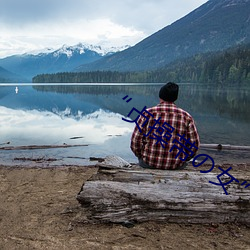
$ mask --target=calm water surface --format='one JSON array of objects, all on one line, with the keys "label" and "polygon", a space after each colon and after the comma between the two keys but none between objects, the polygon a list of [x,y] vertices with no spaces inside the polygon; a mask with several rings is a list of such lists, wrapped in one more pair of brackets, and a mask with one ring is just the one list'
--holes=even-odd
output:
[{"label": "calm water surface", "polygon": [[[131,162],[138,162],[130,150],[130,139],[134,124],[123,121],[121,117],[126,117],[133,107],[142,110],[144,106],[149,107],[158,104],[158,96],[159,88],[163,85],[109,84],[100,85],[76,84],[55,85],[51,84],[41,85],[8,85],[0,84],[0,146],[43,145],[83,144],[88,146],[70,148],[8,151],[0,150],[0,165],[27,165],[27,161],[21,161],[20,158],[41,159],[40,164],[45,166],[74,164],[78,165],[95,164],[88,161],[90,157],[104,157],[108,155],[117,155]],[[239,88],[231,87],[219,87],[196,84],[180,84],[179,100],[175,103],[190,113],[195,119],[202,143],[216,143],[238,145],[250,145],[250,87]],[[201,149],[199,153],[206,153],[212,156],[216,162],[250,162],[250,151],[225,151],[221,152]],[[37,164],[32,161],[28,161],[28,165]],[[53,158],[57,161],[44,161]],[[122,99],[128,94],[127,100]],[[125,102],[130,98],[132,98],[130,102]]]}]

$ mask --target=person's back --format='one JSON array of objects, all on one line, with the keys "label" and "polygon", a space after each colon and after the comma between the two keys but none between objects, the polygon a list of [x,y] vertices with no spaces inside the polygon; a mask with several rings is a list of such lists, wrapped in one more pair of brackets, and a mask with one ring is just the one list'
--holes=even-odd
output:
[{"label": "person's back", "polygon": [[138,120],[131,139],[131,149],[138,158],[141,166],[146,168],[169,169],[180,169],[184,166],[186,161],[190,160],[195,155],[198,150],[199,144],[199,136],[193,119],[191,115],[182,109],[177,107],[174,103],[178,96],[178,85],[174,83],[168,83],[162,87],[159,93],[160,102],[156,107],[148,108]]}]

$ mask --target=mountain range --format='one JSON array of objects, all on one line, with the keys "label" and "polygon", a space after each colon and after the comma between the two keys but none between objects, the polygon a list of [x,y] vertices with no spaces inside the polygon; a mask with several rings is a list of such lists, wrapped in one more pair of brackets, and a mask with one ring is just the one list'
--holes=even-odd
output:
[{"label": "mountain range", "polygon": [[17,55],[0,59],[0,66],[9,71],[27,78],[30,81],[32,77],[38,74],[47,73],[66,72],[73,71],[77,72],[96,71],[142,71],[158,69],[178,60],[190,57],[199,53],[204,53],[224,50],[231,47],[242,44],[246,44],[250,42],[250,0],[210,0],[182,18],[158,31],[135,45],[131,47],[115,48],[103,51],[101,47],[81,44],[74,46],[65,46],[55,51],[51,51],[30,55],[32,54]]},{"label": "mountain range", "polygon": [[17,75],[7,70],[2,67],[0,67],[0,83],[18,82],[20,79],[25,80],[25,79],[20,76]]},{"label": "mountain range", "polygon": [[148,37],[134,46],[123,51],[102,59],[90,64],[83,65],[77,68],[76,71],[113,70],[111,71],[142,71],[155,69],[166,65],[178,59],[186,58],[195,54],[223,50],[230,47],[241,44],[250,42],[250,0],[210,0],[179,20]]},{"label": "mountain range", "polygon": [[[128,48],[130,46],[118,47],[104,48],[104,47],[85,44],[79,43],[78,45],[72,46],[63,45],[62,47],[56,50],[47,49],[41,52],[32,53],[28,53],[20,55],[15,55],[0,59],[0,66],[9,72],[8,77],[8,81],[14,80],[18,80],[16,79],[30,81],[32,77],[38,74],[44,73],[48,73],[65,72],[72,71],[79,65],[92,62],[121,50]],[[20,75],[19,78],[11,72]],[[1,70],[0,72],[0,78],[6,78],[1,75]],[[11,78],[11,74],[14,76]]]}]

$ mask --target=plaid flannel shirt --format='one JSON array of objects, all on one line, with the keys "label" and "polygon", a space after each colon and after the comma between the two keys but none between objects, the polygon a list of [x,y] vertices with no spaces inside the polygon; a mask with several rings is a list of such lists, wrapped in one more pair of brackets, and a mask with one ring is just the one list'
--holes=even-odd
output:
[{"label": "plaid flannel shirt", "polygon": [[[131,149],[136,156],[150,166],[159,169],[174,169],[182,165],[193,157],[196,153],[200,144],[199,137],[194,121],[190,114],[178,107],[174,103],[166,102],[162,102],[154,107],[149,108],[138,119],[131,138]],[[173,127],[173,131],[167,130],[163,132],[169,134],[166,138],[169,140],[164,139],[165,143],[160,143],[156,140],[157,132],[157,128],[163,128],[165,122]],[[196,146],[192,149],[192,153],[190,156],[190,150],[185,149],[185,146],[183,152],[179,150],[176,142],[179,141],[184,144],[179,135],[183,135],[191,143]],[[154,125],[158,119],[158,127]],[[163,136],[158,133],[158,138]],[[152,136],[153,132],[155,136]]]}]

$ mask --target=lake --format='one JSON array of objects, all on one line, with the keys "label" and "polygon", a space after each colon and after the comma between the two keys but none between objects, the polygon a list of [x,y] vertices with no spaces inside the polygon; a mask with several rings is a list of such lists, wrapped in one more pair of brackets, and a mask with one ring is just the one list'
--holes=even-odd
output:
[{"label": "lake", "polygon": [[[122,118],[127,116],[133,107],[141,111],[144,106],[151,107],[159,102],[158,95],[159,89],[163,84],[73,84],[45,84],[41,85],[23,84],[0,84],[0,147],[34,145],[86,145],[77,147],[46,149],[20,150],[0,150],[0,164],[8,166],[19,165],[34,165],[51,166],[96,164],[88,159],[92,157],[104,157],[108,155],[117,155],[130,162],[138,162],[130,149],[130,139],[134,124],[123,121]],[[201,143],[210,143],[238,145],[250,145],[250,87],[235,87],[195,84],[180,84],[179,97],[176,104],[190,113],[194,118],[200,135]],[[216,162],[250,162],[250,151],[221,151],[200,149],[200,153],[206,153],[213,157]],[[39,163],[31,160],[32,159],[40,159]]]}]

